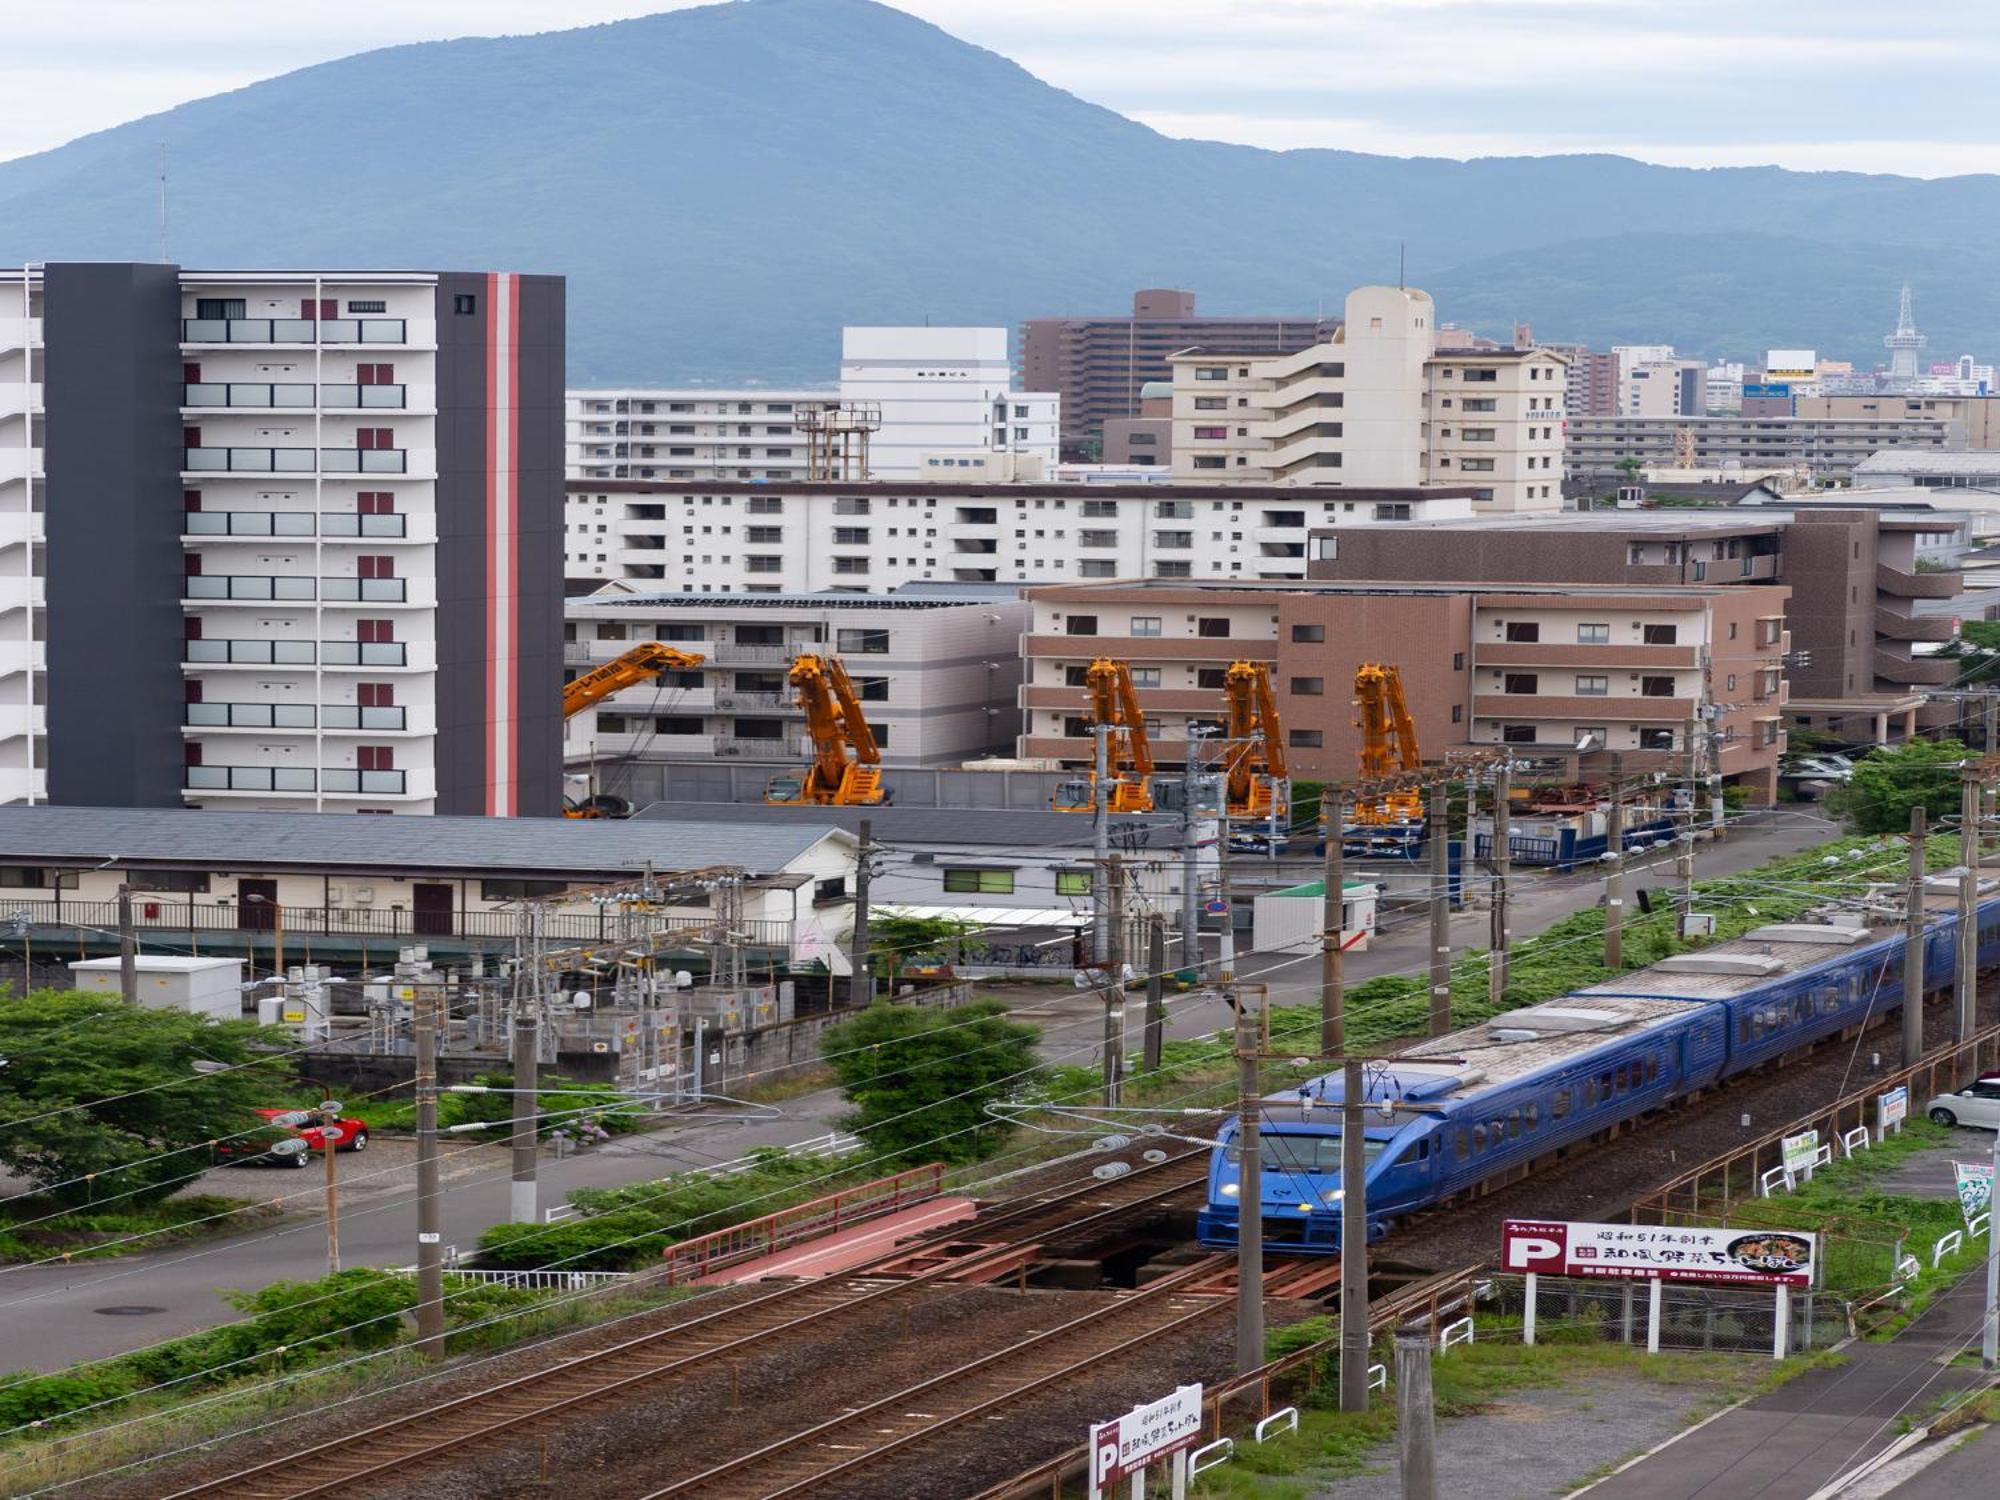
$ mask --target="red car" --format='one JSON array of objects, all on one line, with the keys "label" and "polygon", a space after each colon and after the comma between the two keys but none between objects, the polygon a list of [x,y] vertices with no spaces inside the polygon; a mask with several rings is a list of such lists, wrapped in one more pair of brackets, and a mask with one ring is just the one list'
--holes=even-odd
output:
[{"label": "red car", "polygon": [[363,1151],[368,1143],[368,1131],[364,1121],[340,1114],[336,1105],[333,1123],[323,1123],[321,1110],[262,1108],[253,1112],[265,1122],[265,1128],[256,1128],[218,1143],[217,1153],[227,1164],[307,1167],[313,1152],[326,1150],[330,1140],[335,1151]]}]

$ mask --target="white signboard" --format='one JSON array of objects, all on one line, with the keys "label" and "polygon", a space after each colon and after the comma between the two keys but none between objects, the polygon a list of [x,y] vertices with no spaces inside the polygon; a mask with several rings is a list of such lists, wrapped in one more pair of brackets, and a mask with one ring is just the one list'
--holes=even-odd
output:
[{"label": "white signboard", "polygon": [[1991,1209],[1993,1186],[1993,1168],[1991,1164],[1971,1164],[1954,1162],[1956,1185],[1964,1219],[1969,1229],[1975,1219]]},{"label": "white signboard", "polygon": [[1810,1130],[1798,1135],[1785,1137],[1782,1141],[1782,1159],[1785,1169],[1796,1176],[1809,1176],[1816,1160],[1819,1147],[1819,1135],[1817,1130]]},{"label": "white signboard", "polygon": [[1509,1220],[1503,1226],[1503,1268],[1509,1271],[1569,1276],[1809,1286],[1813,1280],[1816,1236],[1810,1233],[1699,1226],[1672,1226]]},{"label": "white signboard", "polygon": [[1901,1086],[1877,1096],[1878,1133],[1885,1135],[1893,1129],[1899,1129],[1908,1114],[1909,1095],[1907,1086]]},{"label": "white signboard", "polygon": [[1167,1397],[1136,1408],[1114,1421],[1093,1425],[1090,1433],[1091,1493],[1143,1471],[1148,1465],[1198,1443],[1202,1432],[1202,1384],[1183,1385]]}]

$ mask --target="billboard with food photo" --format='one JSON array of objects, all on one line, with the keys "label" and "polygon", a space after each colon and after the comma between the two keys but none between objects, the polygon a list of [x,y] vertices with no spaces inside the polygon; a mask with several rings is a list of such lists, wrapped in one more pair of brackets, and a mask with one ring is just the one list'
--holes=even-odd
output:
[{"label": "billboard with food photo", "polygon": [[1566,1276],[1807,1286],[1813,1281],[1817,1236],[1803,1232],[1706,1227],[1509,1220],[1503,1226],[1503,1269]]}]

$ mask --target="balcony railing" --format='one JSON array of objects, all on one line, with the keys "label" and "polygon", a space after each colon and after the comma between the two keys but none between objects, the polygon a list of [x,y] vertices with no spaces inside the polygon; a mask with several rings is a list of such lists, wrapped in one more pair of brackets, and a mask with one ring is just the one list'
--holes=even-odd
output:
[{"label": "balcony railing", "polygon": [[313,729],[317,713],[311,704],[229,702],[186,703],[184,711],[184,725],[193,728]]},{"label": "balcony railing", "polygon": [[320,389],[320,405],[327,409],[404,409],[407,404],[407,387],[402,384],[336,384],[323,384]]},{"label": "balcony railing", "polygon": [[368,344],[406,342],[406,320],[398,318],[297,319],[293,318],[262,319],[248,318],[224,319],[195,318],[182,320],[182,343],[314,344]]},{"label": "balcony railing", "polygon": [[329,794],[356,793],[375,795],[402,795],[406,788],[406,773],[399,770],[358,770],[346,768],[328,768],[322,772],[323,790]]},{"label": "balcony railing", "polygon": [[189,601],[311,601],[315,596],[315,581],[314,577],[250,575],[189,575],[184,579],[182,596]]},{"label": "balcony railing", "polygon": [[797,703],[789,693],[781,691],[752,691],[720,690],[715,693],[714,703],[717,710],[742,712],[799,711]]},{"label": "balcony railing", "polygon": [[406,708],[399,706],[325,705],[320,714],[323,727],[329,730],[401,731],[408,727]]},{"label": "balcony railing", "polygon": [[195,639],[184,642],[184,662],[197,665],[224,664],[310,666],[316,661],[316,642],[308,640],[232,639]]},{"label": "balcony railing", "polygon": [[[208,447],[187,447],[184,457],[184,472],[279,473],[315,473],[315,450],[311,448]],[[334,473],[406,473],[407,451],[399,449],[361,449],[325,448],[317,450],[317,472]]]},{"label": "balcony railing", "polygon": [[316,790],[316,771],[308,767],[240,766],[203,766],[185,766],[184,790],[193,791],[309,792]]},{"label": "balcony railing", "polygon": [[193,382],[184,384],[182,402],[183,407],[310,408],[314,405],[314,387],[312,383]]},{"label": "balcony railing", "polygon": [[332,577],[321,580],[321,597],[327,602],[401,603],[407,600],[408,580],[397,578],[356,578]]},{"label": "balcony railing", "polygon": [[[191,511],[184,513],[182,533],[191,537],[310,537],[315,535],[315,513],[309,512]],[[381,514],[328,513],[318,515],[318,534],[328,537],[400,538],[407,535],[407,516],[399,513]]]},{"label": "balcony railing", "polygon": [[321,661],[328,666],[372,666],[399,667],[407,664],[407,645],[400,642],[373,642],[327,641],[322,643]]}]

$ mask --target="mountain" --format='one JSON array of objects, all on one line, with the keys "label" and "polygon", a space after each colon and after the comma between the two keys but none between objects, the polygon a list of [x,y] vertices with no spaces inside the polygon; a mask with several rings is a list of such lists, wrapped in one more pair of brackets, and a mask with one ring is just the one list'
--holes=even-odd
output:
[{"label": "mountain", "polygon": [[1041,82],[1011,62],[871,0],[742,0],[565,32],[392,47],[289,73],[0,165],[0,259],[157,258],[160,150],[170,166],[172,258],[189,265],[515,268],[570,277],[571,381],[824,383],[834,376],[841,323],[1013,323],[1028,315],[1123,311],[1135,286],[1189,285],[1211,311],[1294,313],[1337,304],[1348,286],[1392,277],[1405,246],[1409,280],[1436,293],[1443,317],[1496,332],[1527,319],[1544,338],[1673,343],[1694,354],[1756,354],[1768,345],[1807,345],[1872,366],[1906,279],[1937,354],[2000,350],[2000,289],[1964,251],[2000,225],[2000,176],[1937,180],[1760,169],[1679,170],[1597,155],[1447,161],[1175,140]]}]

